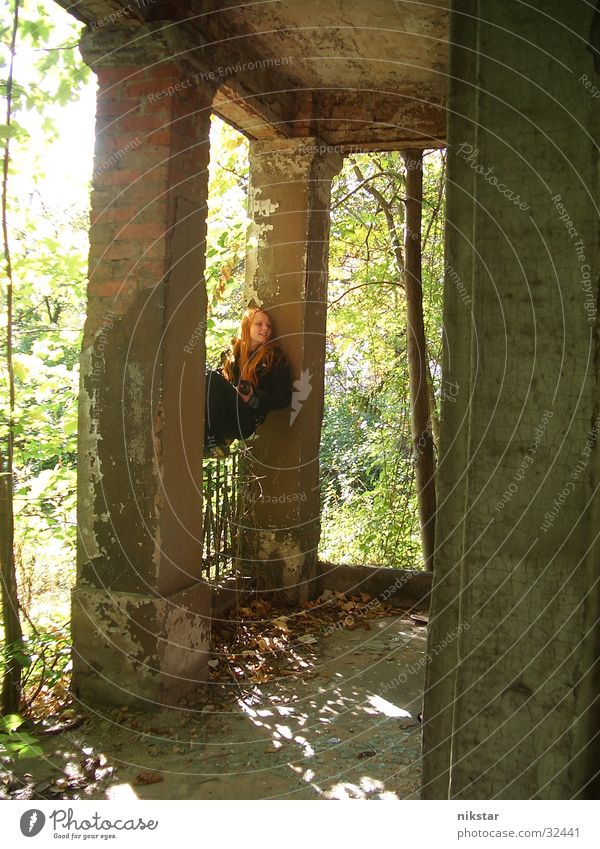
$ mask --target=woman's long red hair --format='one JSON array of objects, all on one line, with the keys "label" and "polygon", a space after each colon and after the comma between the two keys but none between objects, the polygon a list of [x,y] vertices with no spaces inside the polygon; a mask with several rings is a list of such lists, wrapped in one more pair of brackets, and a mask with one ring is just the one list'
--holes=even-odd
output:
[{"label": "woman's long red hair", "polygon": [[[234,383],[233,366],[238,359],[240,375],[239,379],[248,381],[256,388],[258,381],[256,375],[257,367],[263,363],[268,369],[273,364],[275,352],[273,346],[273,340],[275,333],[272,317],[267,310],[260,308],[248,308],[245,312],[236,338],[232,340],[232,345],[223,364],[223,374],[228,381]],[[262,313],[266,315],[271,323],[271,339],[259,347],[250,360],[250,328],[257,313]]]}]

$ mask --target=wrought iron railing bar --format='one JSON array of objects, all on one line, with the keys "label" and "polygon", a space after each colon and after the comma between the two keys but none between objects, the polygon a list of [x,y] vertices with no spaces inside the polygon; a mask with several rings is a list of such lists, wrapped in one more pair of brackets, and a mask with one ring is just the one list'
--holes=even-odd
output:
[{"label": "wrought iron railing bar", "polygon": [[234,574],[240,558],[242,541],[240,531],[243,521],[245,495],[250,479],[247,473],[242,474],[239,454],[237,452],[224,459],[210,460],[203,464],[203,491],[204,505],[202,545],[202,573],[206,580],[215,582],[229,574]]}]

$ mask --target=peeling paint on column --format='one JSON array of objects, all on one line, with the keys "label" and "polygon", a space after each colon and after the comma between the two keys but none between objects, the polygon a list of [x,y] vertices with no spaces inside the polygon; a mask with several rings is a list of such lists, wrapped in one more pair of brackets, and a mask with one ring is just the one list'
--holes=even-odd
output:
[{"label": "peeling paint on column", "polygon": [[103,476],[100,467],[98,444],[101,439],[98,428],[97,392],[93,389],[92,368],[93,347],[85,347],[81,354],[81,375],[79,407],[78,470],[78,521],[79,537],[87,559],[92,560],[102,554],[95,532],[94,518],[96,493]]},{"label": "peeling paint on column", "polygon": [[[250,189],[249,198],[249,210],[252,217],[268,217],[278,210],[280,204],[274,203],[268,199],[259,199],[258,196],[263,193],[261,188],[254,187]],[[265,225],[267,229],[272,229],[272,225]]]},{"label": "peeling paint on column", "polygon": [[305,554],[297,540],[291,535],[286,535],[282,538],[272,531],[263,531],[260,538],[259,562],[280,561],[282,565],[281,572],[281,588],[296,587],[301,571],[305,561]]},{"label": "peeling paint on column", "polygon": [[137,435],[130,438],[127,445],[127,453],[130,461],[141,465],[145,463],[144,425],[145,395],[144,377],[141,367],[138,363],[130,362],[127,365],[128,388],[129,403],[124,414],[129,417],[130,421],[129,431]]},{"label": "peeling paint on column", "polygon": [[[331,178],[342,167],[342,156],[317,137],[254,141],[250,148],[251,186],[250,211],[254,220],[253,241],[247,263],[247,289],[256,302],[268,304],[275,312],[274,317],[295,377],[309,370],[313,378],[313,389],[307,402],[303,428],[288,429],[289,412],[274,414],[263,426],[264,438],[258,442],[255,457],[261,478],[269,470],[262,483],[270,500],[254,502],[254,523],[245,541],[248,572],[259,591],[276,592],[291,603],[300,603],[310,597],[316,588],[316,560],[319,520],[318,477],[317,457],[322,406],[328,240]],[[303,495],[301,506],[292,507],[286,496],[294,493]],[[284,503],[276,500],[284,492]]]},{"label": "peeling paint on column", "polygon": [[196,664],[199,655],[205,655],[210,641],[210,634],[208,624],[204,623],[198,625],[196,618],[183,608],[174,605],[170,605],[166,614],[165,625],[165,631],[169,635],[168,640],[163,642],[160,648],[161,664],[170,669],[176,669],[183,677],[187,677]]},{"label": "peeling paint on column", "polygon": [[263,302],[256,287],[259,263],[258,258],[259,250],[267,245],[266,234],[273,229],[273,225],[265,222],[261,223],[256,219],[267,218],[275,213],[279,207],[279,203],[274,203],[267,198],[259,199],[262,189],[250,186],[248,203],[250,222],[247,235],[246,272],[246,282],[244,292],[244,300],[248,303],[253,301],[260,306]]},{"label": "peeling paint on column", "polygon": [[197,692],[198,685],[206,679],[210,639],[209,590],[206,585],[197,585],[168,598],[113,592],[108,596],[104,590],[80,587],[73,591],[73,627],[77,634],[78,650],[74,656],[74,681],[87,693],[118,704],[142,704],[145,708],[175,703],[192,688]]},{"label": "peeling paint on column", "polygon": [[[159,407],[154,418],[153,437],[153,448],[154,448],[152,461],[154,474],[157,484],[154,500],[154,517],[158,520],[160,517],[163,505],[163,488],[162,484],[163,468],[163,443],[164,411],[162,407]],[[153,563],[156,568],[155,574],[158,576],[161,562],[162,550],[160,527],[160,522],[157,521],[155,530],[154,543]]]}]

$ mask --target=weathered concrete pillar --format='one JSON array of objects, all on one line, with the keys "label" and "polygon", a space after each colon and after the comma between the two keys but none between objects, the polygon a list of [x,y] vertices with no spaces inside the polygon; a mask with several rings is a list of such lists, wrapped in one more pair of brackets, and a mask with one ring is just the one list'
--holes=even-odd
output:
[{"label": "weathered concrete pillar", "polygon": [[157,34],[134,26],[109,32],[104,29],[84,35],[81,52],[98,76],[97,127],[91,214],[88,304],[81,361],[79,468],[79,541],[77,585],[73,595],[74,686],[81,700],[150,704],[173,703],[205,676],[210,618],[208,587],[199,579],[201,560],[201,467],[203,432],[204,327],[206,298],[203,278],[210,112],[213,92],[194,77],[192,68],[170,58],[178,51]]},{"label": "weathered concrete pillar", "polygon": [[598,683],[600,548],[598,542],[598,429],[600,425],[598,303],[599,108],[600,78],[590,46],[600,29],[592,7],[540,0],[527,5],[468,0],[453,5],[451,38],[444,377],[434,580],[424,715],[424,798],[566,798],[590,795],[599,758]]},{"label": "weathered concrete pillar", "polygon": [[253,450],[252,472],[261,480],[252,490],[252,528],[245,538],[245,566],[261,589],[275,591],[294,603],[308,598],[315,589],[317,550],[320,531],[319,450],[323,403],[330,192],[332,178],[342,166],[342,157],[314,137],[289,140],[258,141],[251,143],[249,205],[252,222],[247,278],[247,301],[271,310],[279,343],[287,354],[295,383],[291,409],[271,413],[259,431],[261,435]]}]

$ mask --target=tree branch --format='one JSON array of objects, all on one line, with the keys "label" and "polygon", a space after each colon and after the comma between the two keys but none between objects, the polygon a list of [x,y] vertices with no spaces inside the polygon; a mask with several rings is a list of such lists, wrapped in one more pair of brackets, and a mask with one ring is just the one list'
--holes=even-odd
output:
[{"label": "tree branch", "polygon": [[[362,187],[377,200],[385,216],[388,229],[392,242],[392,247],[399,273],[402,274],[404,270],[404,258],[400,239],[396,227],[391,207],[385,198],[375,187],[368,185],[358,165],[355,164],[353,168],[355,174],[359,180],[363,183]],[[380,176],[380,173],[374,176]]]},{"label": "tree branch", "polygon": [[398,281],[369,281],[364,283],[353,286],[346,290],[335,300],[328,304],[328,309],[340,301],[344,297],[352,291],[369,286],[375,285],[378,286],[395,286],[403,289],[405,288],[403,283]]}]

